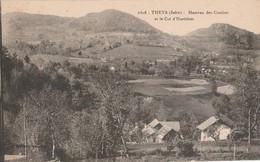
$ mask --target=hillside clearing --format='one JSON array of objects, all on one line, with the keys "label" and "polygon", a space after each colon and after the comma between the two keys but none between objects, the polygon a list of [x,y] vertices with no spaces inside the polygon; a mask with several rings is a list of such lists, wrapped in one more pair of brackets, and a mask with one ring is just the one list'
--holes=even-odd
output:
[{"label": "hillside clearing", "polygon": [[227,85],[223,86],[217,87],[217,92],[220,93],[227,95],[232,95],[234,92],[234,87],[230,85]]},{"label": "hillside clearing", "polygon": [[194,86],[192,87],[180,88],[176,88],[162,87],[165,89],[169,91],[186,92],[191,92],[201,90],[207,89],[201,86]]},{"label": "hillside clearing", "polygon": [[192,79],[188,80],[180,79],[168,79],[162,78],[159,78],[155,79],[142,79],[130,80],[129,83],[143,83],[151,85],[162,84],[189,84],[194,85],[192,84],[197,85],[205,85],[209,84],[206,80],[202,79]]},{"label": "hillside clearing", "polygon": [[104,53],[103,54],[104,58],[105,56],[109,56],[112,58],[121,58],[123,57],[130,58],[133,60],[139,61],[144,60],[166,59],[173,59],[173,56],[178,55],[182,55],[182,53],[175,50],[171,47],[154,47],[140,46],[133,44],[126,44],[108,51]]},{"label": "hillside clearing", "polygon": [[68,61],[73,64],[77,64],[76,65],[81,63],[85,63],[90,65],[91,64],[100,64],[101,62],[102,61],[92,59],[76,57],[69,57],[57,55],[39,54],[34,55],[30,56],[30,58],[32,62],[40,67],[45,67],[47,66],[49,62],[53,62],[62,63],[67,60]]}]

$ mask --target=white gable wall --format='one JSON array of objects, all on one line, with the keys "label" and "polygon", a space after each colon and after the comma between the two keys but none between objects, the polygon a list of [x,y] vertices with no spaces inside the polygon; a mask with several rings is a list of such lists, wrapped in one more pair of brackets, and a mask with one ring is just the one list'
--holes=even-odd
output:
[{"label": "white gable wall", "polygon": [[[228,126],[221,124],[223,125],[221,125],[217,128],[216,133],[219,134],[219,140],[227,140],[228,138],[228,136],[231,132],[231,128],[228,127]],[[201,131],[201,141],[214,141],[214,139],[208,135],[207,130],[206,128],[205,130]]]},{"label": "white gable wall", "polygon": [[227,140],[229,135],[231,132],[231,128],[229,128],[229,127],[225,125],[221,125],[218,129],[217,131],[219,132],[219,140]]}]

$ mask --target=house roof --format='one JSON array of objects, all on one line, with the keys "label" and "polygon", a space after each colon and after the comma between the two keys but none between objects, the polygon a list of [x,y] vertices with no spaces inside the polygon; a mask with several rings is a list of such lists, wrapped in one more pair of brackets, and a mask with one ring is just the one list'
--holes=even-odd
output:
[{"label": "house roof", "polygon": [[199,128],[197,129],[204,130],[219,120],[219,118],[217,118],[214,116],[211,117],[196,127]]},{"label": "house roof", "polygon": [[235,122],[230,119],[224,115],[220,115],[220,120],[226,124],[227,126],[232,127],[235,125]]},{"label": "house roof", "polygon": [[172,130],[174,129],[166,125],[164,125],[160,130],[159,128],[158,134],[161,135],[162,138],[166,135]]},{"label": "house roof", "polygon": [[142,133],[146,135],[147,136],[149,136],[155,133],[155,131],[152,127],[148,126],[150,127],[147,127],[143,129],[142,128]]},{"label": "house roof", "polygon": [[234,122],[228,118],[224,115],[220,115],[220,117],[217,117],[213,116],[208,119],[196,127],[199,128],[197,129],[204,130],[208,128],[208,127],[220,120],[221,121],[226,124],[226,125],[230,127],[234,126]]},{"label": "house roof", "polygon": [[159,124],[161,123],[156,119],[155,119],[146,126],[150,126],[154,128],[155,127]]},{"label": "house roof", "polygon": [[159,128],[158,134],[157,138],[158,137],[162,139],[164,139],[165,136],[172,131],[173,131],[175,130],[171,127],[167,125],[164,125],[160,130]]},{"label": "house roof", "polygon": [[160,122],[163,126],[167,126],[171,127],[174,131],[179,132],[180,130],[180,125],[179,121],[168,121],[164,122]]},{"label": "house roof", "polygon": [[153,121],[149,123],[146,127],[142,129],[142,133],[146,135],[147,136],[149,136],[155,133],[155,129],[154,129],[157,125],[161,124],[162,126],[163,127],[158,130],[159,137],[160,135],[161,137],[162,138],[172,130],[175,130],[173,131],[178,132],[180,129],[180,125],[179,121],[172,121],[160,122],[156,119],[153,120]]}]

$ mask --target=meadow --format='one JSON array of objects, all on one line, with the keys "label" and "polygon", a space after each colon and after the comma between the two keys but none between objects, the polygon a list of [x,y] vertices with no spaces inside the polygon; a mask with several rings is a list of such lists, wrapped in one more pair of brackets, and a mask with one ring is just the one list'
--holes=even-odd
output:
[{"label": "meadow", "polygon": [[[129,149],[130,158],[121,157],[117,157],[106,159],[100,159],[97,161],[104,162],[156,162],[161,161],[159,162],[178,161],[223,161],[230,160],[228,161],[237,160],[256,160],[260,158],[260,147],[259,142],[251,145],[251,152],[247,154],[246,151],[246,141],[235,142],[236,146],[234,152],[234,142],[231,146],[228,141],[222,141],[220,142],[222,153],[219,149],[214,142],[205,142],[193,141],[194,145],[193,149],[195,150],[195,154],[189,157],[180,156],[176,155],[176,148],[169,152],[167,150],[167,144],[157,144],[153,143],[137,144],[132,144],[128,145]],[[81,160],[76,162],[94,162],[96,159]]]},{"label": "meadow", "polygon": [[[71,160],[77,162],[97,162],[95,161],[102,162],[156,162],[161,161],[159,162],[178,161],[219,161],[230,160],[228,161],[237,160],[258,160],[260,157],[260,144],[259,140],[253,140],[250,153],[246,153],[246,141],[242,141],[231,143],[231,145],[229,141],[220,141],[219,144],[221,147],[222,151],[219,150],[219,148],[214,141],[209,142],[205,142],[193,141],[195,153],[194,155],[188,157],[180,156],[176,154],[177,149],[175,147],[171,152],[167,151],[167,144],[145,143],[136,143],[128,144],[129,154],[129,158],[127,158],[120,156],[108,158],[98,159],[91,159]],[[16,155],[17,156],[6,156],[6,161],[15,162],[25,162],[24,156],[20,156]],[[53,161],[47,161],[50,162],[55,162]]]},{"label": "meadow", "polygon": [[45,67],[47,66],[49,62],[55,62],[62,63],[67,60],[68,61],[71,63],[76,65],[81,63],[85,63],[89,65],[93,64],[97,65],[102,63],[101,62],[100,60],[96,60],[87,58],[74,57],[70,57],[57,55],[38,54],[30,56],[30,58],[32,62],[33,63],[40,67]]}]

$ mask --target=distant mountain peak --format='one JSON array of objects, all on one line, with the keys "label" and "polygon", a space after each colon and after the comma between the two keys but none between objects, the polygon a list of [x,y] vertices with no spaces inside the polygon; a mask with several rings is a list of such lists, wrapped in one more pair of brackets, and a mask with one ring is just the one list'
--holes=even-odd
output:
[{"label": "distant mountain peak", "polygon": [[113,12],[125,13],[125,12],[115,9],[107,9],[99,13],[112,13],[110,12],[114,13]]},{"label": "distant mountain peak", "polygon": [[213,28],[215,30],[224,30],[222,31],[227,30],[234,30],[241,31],[250,32],[244,29],[239,28],[229,24],[223,23],[215,23],[213,24],[208,28]]},{"label": "distant mountain peak", "polygon": [[195,38],[199,41],[212,40],[225,43],[226,45],[230,45],[235,47],[237,48],[246,49],[250,49],[254,48],[254,47],[256,36],[253,32],[247,31],[247,30],[236,27],[229,24],[221,23],[215,23],[208,27],[209,28],[204,28],[198,29],[186,35],[189,37],[194,39]]},{"label": "distant mountain peak", "polygon": [[84,16],[79,18],[72,22],[70,24],[71,27],[78,28],[82,30],[96,32],[114,32],[112,31],[121,32],[125,32],[146,33],[160,33],[160,31],[152,26],[146,22],[128,13],[114,9],[109,9],[96,13],[90,13]]},{"label": "distant mountain peak", "polygon": [[227,26],[232,26],[232,25],[225,23],[214,23],[210,26],[212,27],[216,27]]},{"label": "distant mountain peak", "polygon": [[24,13],[9,13],[3,16],[5,28],[12,28],[15,30],[25,28],[34,28],[37,26],[45,27],[43,26],[51,26],[51,28],[55,28],[55,26],[61,28],[72,28],[76,30],[81,30],[95,33],[102,32],[122,32],[145,33],[154,33],[152,34],[163,33],[146,22],[128,13],[114,9],[108,9],[103,11],[94,13],[88,13],[87,15],[77,18],[72,18],[62,17],[50,15],[34,14]]},{"label": "distant mountain peak", "polygon": [[201,28],[191,32],[186,35],[189,36],[203,35],[212,36],[216,36],[225,35],[229,34],[226,32],[237,32],[242,34],[247,33],[253,33],[251,32],[250,32],[244,29],[239,28],[229,24],[223,23],[215,23],[213,24],[207,28]]}]

